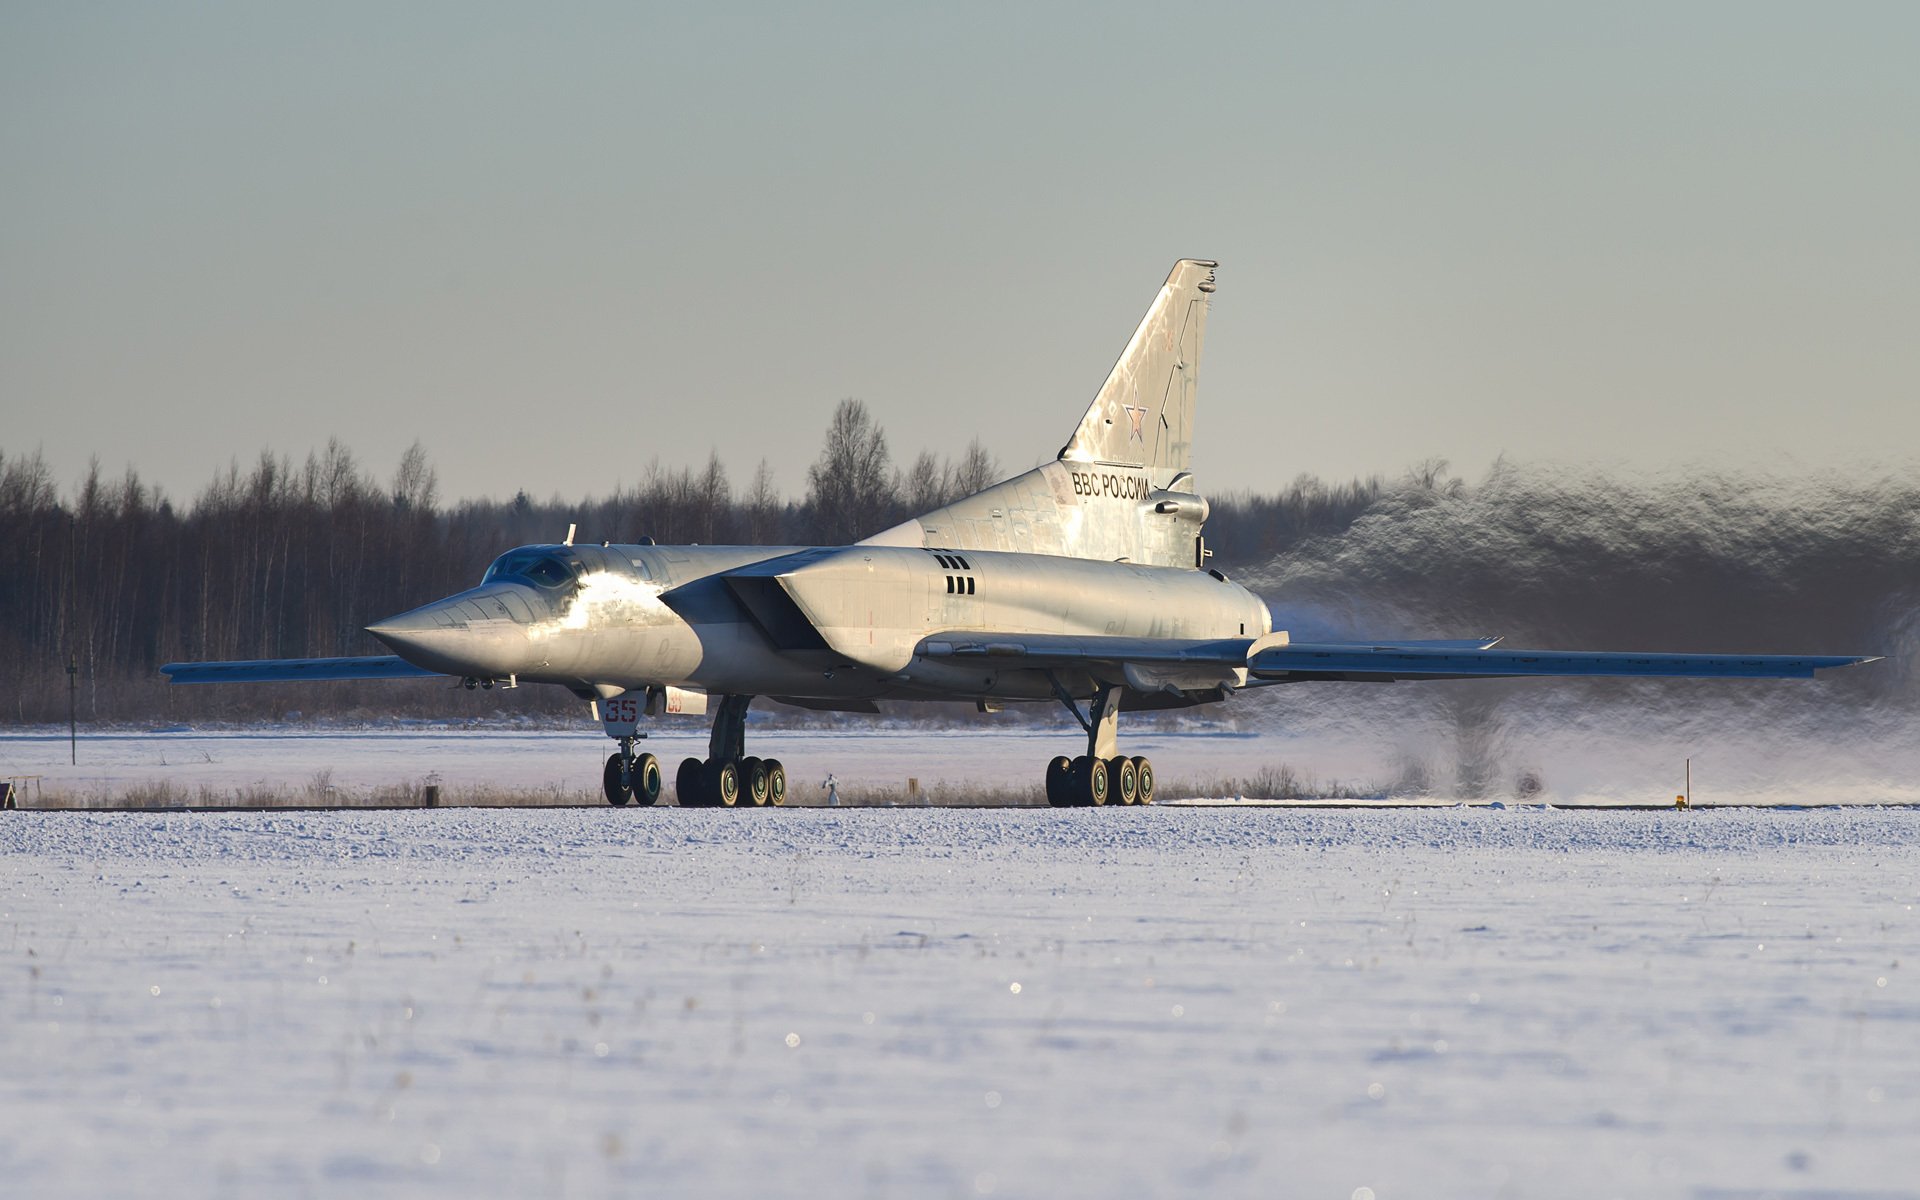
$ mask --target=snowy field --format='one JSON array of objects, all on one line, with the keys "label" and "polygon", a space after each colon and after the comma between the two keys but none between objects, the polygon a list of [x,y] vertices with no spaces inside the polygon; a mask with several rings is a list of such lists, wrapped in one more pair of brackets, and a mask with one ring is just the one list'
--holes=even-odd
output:
[{"label": "snowy field", "polygon": [[[73,766],[65,728],[0,729],[0,778],[15,777],[23,796],[110,796],[165,783],[183,798],[207,791],[225,799],[253,789],[363,796],[378,789],[436,781],[456,800],[463,789],[504,789],[597,798],[602,764],[614,744],[585,722],[572,729],[419,725],[380,729],[329,729],[287,725],[229,729],[83,731]],[[1920,803],[1920,771],[1910,734],[1855,749],[1837,749],[1821,738],[1748,730],[1737,740],[1720,731],[1663,744],[1643,733],[1582,727],[1570,721],[1526,741],[1487,798],[1514,800],[1512,777],[1524,768],[1545,784],[1539,799],[1561,804],[1668,804],[1683,785],[1685,757],[1694,756],[1695,798],[1708,803]],[[826,776],[860,787],[905,789],[911,777],[928,793],[976,787],[1037,786],[1052,755],[1084,753],[1084,736],[1072,728],[992,725],[954,729],[901,727],[852,717],[840,728],[784,729],[750,726],[749,749],[786,763],[794,803],[820,803]],[[1209,785],[1286,763],[1311,779],[1375,788],[1401,799],[1412,793],[1394,788],[1395,756],[1407,757],[1400,733],[1323,721],[1298,727],[1238,729],[1210,724],[1178,732],[1137,724],[1124,730],[1123,749],[1152,758],[1165,800],[1223,795]],[[670,780],[681,758],[707,753],[704,719],[661,721],[644,747],[660,755]],[[1437,799],[1451,799],[1449,769],[1434,772]],[[1449,747],[1424,750],[1444,769]]]},{"label": "snowy field", "polygon": [[[167,779],[183,789],[306,788],[323,772],[335,788],[371,788],[434,777],[450,789],[481,786],[600,795],[602,763],[615,746],[594,725],[556,730],[426,728],[334,731],[291,728],[97,733],[81,739],[78,766],[70,765],[66,730],[0,731],[0,775],[38,775],[41,788],[85,794]],[[786,763],[796,801],[817,800],[828,773],[843,783],[899,785],[914,777],[929,787],[942,780],[1037,786],[1049,758],[1058,753],[1084,753],[1085,737],[1047,730],[878,729],[863,721],[841,730],[750,730],[749,748],[756,754]],[[1128,752],[1152,755],[1161,771],[1202,768],[1206,774],[1256,770],[1274,751],[1260,736],[1199,733],[1129,736]],[[704,722],[666,724],[642,745],[664,761],[669,780],[682,757],[705,757],[708,733]]]},{"label": "snowy field", "polygon": [[1919,814],[1904,810],[1649,812],[1274,809],[622,811],[600,809],[268,814],[0,813],[0,1176],[6,1196],[1051,1196],[1920,1198]]}]

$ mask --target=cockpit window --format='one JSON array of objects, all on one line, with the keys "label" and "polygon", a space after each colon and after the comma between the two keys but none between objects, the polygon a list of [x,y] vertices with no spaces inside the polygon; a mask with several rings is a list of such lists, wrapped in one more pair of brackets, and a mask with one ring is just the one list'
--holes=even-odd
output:
[{"label": "cockpit window", "polygon": [[515,577],[527,580],[544,588],[557,588],[573,582],[573,572],[558,559],[546,554],[534,552],[512,552],[495,561],[486,572],[482,582],[489,582],[505,577]]}]

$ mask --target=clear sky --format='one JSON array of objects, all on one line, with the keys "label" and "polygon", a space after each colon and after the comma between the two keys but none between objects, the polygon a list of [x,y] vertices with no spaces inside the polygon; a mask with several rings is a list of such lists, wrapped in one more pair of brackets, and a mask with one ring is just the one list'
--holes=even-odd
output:
[{"label": "clear sky", "polygon": [[606,493],[646,467],[723,457],[739,486],[763,457],[797,494],[836,400],[860,396],[888,429],[898,459],[980,437],[1009,469],[1050,457],[1072,429],[1175,257],[1222,261],[1202,380],[1196,460],[1202,488],[1276,487],[1298,474],[1392,473],[1435,455],[1474,476],[1494,457],[1648,465],[1709,459],[1811,465],[1920,458],[1920,4],[901,4],[72,4],[0,5],[0,453],[43,451],[66,485],[95,453],[114,475],[130,463],[184,500],[230,459],[307,451],[338,435],[383,477],[417,437],[439,468],[443,497]]}]

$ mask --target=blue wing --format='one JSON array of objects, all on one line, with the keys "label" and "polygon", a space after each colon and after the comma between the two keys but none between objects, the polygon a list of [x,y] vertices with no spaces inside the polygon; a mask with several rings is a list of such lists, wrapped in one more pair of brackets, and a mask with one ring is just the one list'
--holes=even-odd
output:
[{"label": "blue wing", "polygon": [[248,682],[298,682],[322,680],[376,680],[445,677],[439,673],[420,668],[391,655],[383,656],[235,661],[167,664],[159,669],[175,684]]},{"label": "blue wing", "polygon": [[1875,661],[1865,656],[1726,655],[1658,653],[1540,651],[1491,649],[1497,638],[1393,642],[1268,644],[1272,637],[1182,640],[1129,637],[955,632],[928,637],[918,651],[930,658],[983,658],[1001,660],[1006,668],[1102,667],[1188,667],[1247,668],[1250,685],[1311,681],[1352,681],[1537,676],[1756,678],[1811,678],[1817,671]]},{"label": "blue wing", "polygon": [[1728,655],[1658,653],[1554,651],[1451,647],[1440,645],[1341,643],[1303,643],[1257,649],[1248,657],[1249,674],[1254,682],[1273,683],[1315,680],[1381,681],[1398,679],[1551,676],[1735,678],[1811,678],[1818,671],[1875,661],[1864,656]]}]

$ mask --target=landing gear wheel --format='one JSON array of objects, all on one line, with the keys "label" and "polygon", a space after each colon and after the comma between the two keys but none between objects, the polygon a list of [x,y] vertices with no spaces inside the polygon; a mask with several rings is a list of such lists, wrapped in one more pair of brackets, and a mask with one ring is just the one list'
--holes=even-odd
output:
[{"label": "landing gear wheel", "polygon": [[1153,803],[1155,796],[1155,782],[1153,768],[1149,760],[1142,756],[1137,756],[1132,759],[1137,779],[1136,803],[1146,805]]},{"label": "landing gear wheel", "polygon": [[1110,784],[1114,800],[1120,804],[1129,805],[1138,804],[1138,780],[1137,769],[1133,760],[1124,756],[1118,756],[1107,761]]},{"label": "landing gear wheel", "polygon": [[703,763],[697,758],[687,758],[681,763],[676,776],[676,798],[681,807],[706,806],[703,782]]},{"label": "landing gear wheel", "polygon": [[643,753],[635,758],[630,775],[633,798],[640,806],[653,806],[659,802],[663,786],[663,773],[658,759],[653,753]]},{"label": "landing gear wheel", "polygon": [[787,776],[783,765],[778,759],[768,759],[763,761],[767,784],[767,803],[774,806],[783,806],[787,796]]},{"label": "landing gear wheel", "polygon": [[609,803],[615,806],[625,806],[632,797],[632,789],[623,755],[615,753],[607,759],[603,772],[603,791]]},{"label": "landing gear wheel", "polygon": [[738,761],[730,758],[710,759],[704,766],[701,773],[704,795],[707,802],[729,807],[735,806],[740,798],[740,775]]},{"label": "landing gear wheel", "polygon": [[1111,782],[1107,762],[1101,759],[1082,756],[1074,760],[1071,775],[1076,802],[1081,806],[1104,806],[1108,801]]},{"label": "landing gear wheel", "polygon": [[739,782],[741,799],[753,806],[764,806],[768,803],[769,793],[768,781],[764,761],[756,757],[749,756],[738,760]]},{"label": "landing gear wheel", "polygon": [[1057,756],[1048,763],[1045,776],[1045,794],[1047,802],[1050,806],[1068,806],[1073,803],[1069,780],[1072,761],[1065,756]]}]

